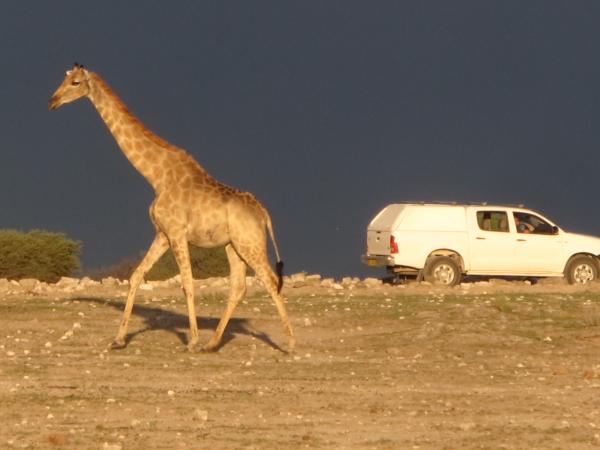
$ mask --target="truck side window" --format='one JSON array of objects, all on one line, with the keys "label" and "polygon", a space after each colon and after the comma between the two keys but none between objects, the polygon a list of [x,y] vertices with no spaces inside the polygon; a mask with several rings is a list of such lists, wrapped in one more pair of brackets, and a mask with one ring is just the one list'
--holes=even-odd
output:
[{"label": "truck side window", "polygon": [[508,214],[504,211],[477,211],[477,222],[480,229],[485,231],[502,232],[508,232]]},{"label": "truck side window", "polygon": [[518,233],[544,234],[549,235],[556,234],[555,228],[539,217],[529,213],[513,212],[515,224]]}]

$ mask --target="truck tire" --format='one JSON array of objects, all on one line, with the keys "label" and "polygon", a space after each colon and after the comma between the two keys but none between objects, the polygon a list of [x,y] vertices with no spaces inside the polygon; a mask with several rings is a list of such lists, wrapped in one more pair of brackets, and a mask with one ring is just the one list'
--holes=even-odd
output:
[{"label": "truck tire", "polygon": [[587,284],[598,279],[598,270],[596,262],[591,256],[580,255],[573,258],[569,261],[565,269],[565,277],[569,284]]},{"label": "truck tire", "polygon": [[459,283],[462,275],[460,267],[454,259],[446,256],[439,256],[432,259],[427,265],[425,269],[425,280],[436,285],[454,286]]}]

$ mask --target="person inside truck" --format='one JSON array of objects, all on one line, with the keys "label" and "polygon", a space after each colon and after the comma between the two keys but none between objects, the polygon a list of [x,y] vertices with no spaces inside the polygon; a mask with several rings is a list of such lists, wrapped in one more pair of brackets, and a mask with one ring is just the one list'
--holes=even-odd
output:
[{"label": "person inside truck", "polygon": [[526,214],[518,213],[514,213],[514,217],[517,233],[529,233],[534,232],[535,228],[532,224],[527,221],[528,217]]}]

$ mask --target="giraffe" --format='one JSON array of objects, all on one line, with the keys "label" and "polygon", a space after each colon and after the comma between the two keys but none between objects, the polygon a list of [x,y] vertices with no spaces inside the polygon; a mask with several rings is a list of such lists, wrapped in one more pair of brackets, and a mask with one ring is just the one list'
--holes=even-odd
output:
[{"label": "giraffe", "polygon": [[[53,110],[85,96],[91,101],[126,157],[155,190],[155,197],[148,211],[156,233],[150,248],[132,274],[122,319],[111,348],[117,349],[126,347],[127,330],[137,290],[147,272],[170,246],[180,270],[183,291],[187,301],[189,329],[188,349],[193,350],[198,342],[198,332],[194,301],[194,291],[188,243],[205,248],[224,246],[230,267],[230,291],[227,303],[214,333],[201,350],[212,351],[218,348],[228,322],[236,306],[246,293],[246,268],[251,267],[274,301],[288,339],[288,350],[293,351],[295,339],[281,294],[283,265],[274,236],[271,218],[267,211],[253,195],[218,182],[186,151],[167,142],[148,129],[127,108],[106,82],[95,73],[75,63],[49,101],[49,109]],[[267,230],[277,257],[276,274],[272,271],[267,254]]]}]

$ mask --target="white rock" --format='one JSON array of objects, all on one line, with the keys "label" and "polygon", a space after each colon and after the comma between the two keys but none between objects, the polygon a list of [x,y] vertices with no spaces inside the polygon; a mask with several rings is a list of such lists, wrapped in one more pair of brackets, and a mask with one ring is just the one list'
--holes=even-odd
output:
[{"label": "white rock", "polygon": [[463,431],[468,431],[472,429],[476,426],[476,424],[472,422],[465,422],[460,424],[459,423],[459,428]]},{"label": "white rock", "polygon": [[39,280],[31,278],[25,278],[27,279],[22,279],[18,282],[20,287],[24,289],[26,291],[32,291],[40,284]]},{"label": "white rock", "polygon": [[193,417],[195,420],[199,420],[203,422],[206,422],[208,419],[208,412],[205,410],[199,409],[195,409]]},{"label": "white rock", "polygon": [[382,285],[382,281],[380,279],[374,278],[365,278],[363,282],[367,287],[375,287],[380,286]]},{"label": "white rock", "polygon": [[332,278],[326,278],[321,281],[321,286],[326,287],[332,287],[332,286],[335,282],[336,281]]},{"label": "white rock", "polygon": [[101,284],[100,282],[90,279],[92,278],[87,277],[83,277],[79,282],[79,283],[78,287],[82,287],[84,288],[96,286],[100,286]]},{"label": "white rock", "polygon": [[59,339],[64,340],[65,340],[73,336],[73,330],[69,330]]},{"label": "white rock", "polygon": [[0,279],[0,292],[4,292],[8,290],[11,286],[11,285],[10,281],[5,278],[1,278],[3,279]]},{"label": "white rock", "polygon": [[69,287],[74,287],[79,283],[79,279],[71,277],[61,277],[56,284],[57,287],[62,287],[60,288]]},{"label": "white rock", "polygon": [[306,273],[304,272],[299,272],[301,273],[296,273],[291,275],[290,277],[290,281],[295,282],[302,282],[306,281]]},{"label": "white rock", "polygon": [[119,444],[109,444],[108,442],[104,442],[103,447],[102,445],[102,450],[122,450],[122,446]]},{"label": "white rock", "polygon": [[103,278],[101,281],[102,286],[111,287],[118,286],[120,283],[121,282],[117,279],[113,277],[105,277],[107,278]]}]

